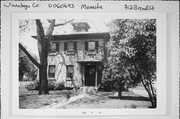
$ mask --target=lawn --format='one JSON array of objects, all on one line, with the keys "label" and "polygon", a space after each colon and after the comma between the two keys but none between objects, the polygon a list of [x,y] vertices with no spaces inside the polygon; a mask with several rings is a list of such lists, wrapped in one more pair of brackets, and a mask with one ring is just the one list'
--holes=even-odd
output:
[{"label": "lawn", "polygon": [[[90,93],[84,94],[86,95],[81,98],[75,98],[82,94],[81,90],[77,92],[72,90],[61,90],[63,91],[57,90],[51,90],[49,91],[49,95],[38,95],[38,91],[33,90],[29,92],[25,87],[23,83],[23,85],[21,84],[19,88],[19,108],[22,109],[35,109],[47,107],[48,108],[54,108],[52,107],[64,109],[83,108],[116,108],[114,109],[121,108],[147,108],[151,106],[151,104],[148,98],[142,95],[139,95],[139,93],[140,89],[142,93],[143,89],[138,88],[133,90],[133,89],[127,92],[127,91],[122,93],[122,96],[119,100],[117,97],[117,93],[115,92],[104,92]],[[72,101],[68,102],[71,97],[76,99]],[[134,93],[138,91],[138,94]],[[65,104],[66,105],[62,105],[60,104]]]},{"label": "lawn", "polygon": [[37,90],[28,91],[27,89],[22,86],[20,86],[19,89],[19,108],[22,109],[35,109],[43,107],[49,105],[61,102],[67,99],[68,98],[78,94],[79,93],[72,91],[74,90],[67,90],[59,91],[57,90],[49,91],[49,95],[39,95]]},{"label": "lawn", "polygon": [[151,104],[148,98],[139,96],[135,94],[132,93],[134,92],[123,92],[122,94],[122,98],[120,99],[117,98],[116,93],[110,92],[99,92],[100,95],[90,94],[83,98],[69,104],[62,107],[60,107],[65,109],[78,108],[106,108],[110,109],[110,108],[114,109],[121,108],[147,108],[151,106]]}]

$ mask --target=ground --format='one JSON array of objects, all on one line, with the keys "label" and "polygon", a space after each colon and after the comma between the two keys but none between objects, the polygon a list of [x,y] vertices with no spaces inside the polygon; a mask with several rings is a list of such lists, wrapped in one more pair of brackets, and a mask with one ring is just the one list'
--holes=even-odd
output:
[{"label": "ground", "polygon": [[122,93],[122,97],[121,99],[117,99],[117,93],[115,92],[95,92],[93,93],[89,91],[88,92],[78,91],[78,92],[71,90],[53,91],[49,91],[49,95],[38,95],[38,91],[29,91],[24,88],[24,86],[20,85],[19,90],[20,95],[19,96],[19,107],[22,109],[30,109],[49,108],[59,108],[63,109],[82,108],[131,108],[147,108],[151,106],[151,104],[148,98],[147,97],[146,92],[141,88],[136,88],[130,89],[127,93],[127,91]]}]

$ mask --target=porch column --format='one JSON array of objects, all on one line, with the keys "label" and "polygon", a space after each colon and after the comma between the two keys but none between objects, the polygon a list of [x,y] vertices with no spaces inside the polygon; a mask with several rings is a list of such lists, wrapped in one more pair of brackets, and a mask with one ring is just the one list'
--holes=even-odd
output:
[{"label": "porch column", "polygon": [[96,68],[95,81],[95,85],[97,88],[97,74],[98,68],[97,70],[98,66],[97,65],[99,64],[96,64]]}]

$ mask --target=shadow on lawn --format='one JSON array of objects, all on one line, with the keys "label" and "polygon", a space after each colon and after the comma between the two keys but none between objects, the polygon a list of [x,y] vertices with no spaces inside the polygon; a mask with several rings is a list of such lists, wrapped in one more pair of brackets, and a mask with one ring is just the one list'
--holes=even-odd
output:
[{"label": "shadow on lawn", "polygon": [[150,101],[150,99],[146,97],[142,97],[130,96],[121,96],[120,98],[116,96],[109,96],[109,98],[114,99],[126,100],[130,100],[141,101]]}]

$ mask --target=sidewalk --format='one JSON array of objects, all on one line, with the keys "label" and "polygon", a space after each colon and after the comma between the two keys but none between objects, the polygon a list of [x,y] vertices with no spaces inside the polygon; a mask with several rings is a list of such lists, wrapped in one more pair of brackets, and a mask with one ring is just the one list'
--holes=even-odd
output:
[{"label": "sidewalk", "polygon": [[80,94],[76,96],[74,96],[68,99],[68,98],[59,103],[55,103],[41,108],[39,109],[51,109],[49,108],[54,109],[60,108],[73,102],[80,99],[85,97],[87,94],[83,93],[81,94]]}]

